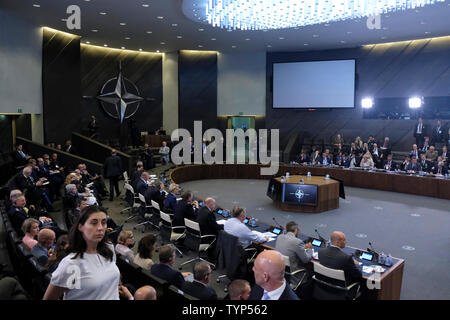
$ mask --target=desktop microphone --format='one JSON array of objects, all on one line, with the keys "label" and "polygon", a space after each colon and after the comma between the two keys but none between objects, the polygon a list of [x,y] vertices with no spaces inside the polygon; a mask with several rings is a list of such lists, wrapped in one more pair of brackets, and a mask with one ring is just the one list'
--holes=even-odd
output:
[{"label": "desktop microphone", "polygon": [[326,243],[326,239],[322,237],[319,233],[317,229],[315,229],[315,231],[319,237],[319,239],[325,243]]},{"label": "desktop microphone", "polygon": [[278,223],[274,217],[272,218],[274,222],[275,222],[278,227],[280,227],[280,229],[283,229],[283,227]]},{"label": "desktop microphone", "polygon": [[371,242],[369,242],[370,248],[367,248],[367,250],[369,253],[373,253],[375,257],[375,259],[373,260],[378,261],[378,259],[379,253],[375,251],[373,247]]}]

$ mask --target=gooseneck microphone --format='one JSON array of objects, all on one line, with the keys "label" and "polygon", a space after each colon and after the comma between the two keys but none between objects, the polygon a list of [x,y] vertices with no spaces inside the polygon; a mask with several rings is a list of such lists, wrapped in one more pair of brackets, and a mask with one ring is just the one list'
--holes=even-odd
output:
[{"label": "gooseneck microphone", "polygon": [[373,247],[371,242],[369,242],[369,244],[370,248],[367,248],[367,251],[370,253],[374,254],[374,261],[378,261],[379,253],[375,251]]},{"label": "gooseneck microphone", "polygon": [[319,233],[317,229],[315,229],[315,231],[319,237],[319,238],[321,241],[326,242],[326,239],[322,237]]},{"label": "gooseneck microphone", "polygon": [[280,224],[276,221],[275,217],[272,218],[273,220],[276,224],[276,225],[282,229],[284,229],[281,224]]}]

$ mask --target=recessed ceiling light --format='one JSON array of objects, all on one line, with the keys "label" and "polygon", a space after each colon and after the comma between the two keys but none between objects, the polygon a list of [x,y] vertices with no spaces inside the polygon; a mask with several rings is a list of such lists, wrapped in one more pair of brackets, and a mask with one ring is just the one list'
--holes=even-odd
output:
[{"label": "recessed ceiling light", "polygon": [[204,30],[205,29],[202,28],[198,29],[198,31],[203,32]]},{"label": "recessed ceiling light", "polygon": [[159,51],[161,50],[156,50],[157,53],[161,52]]},{"label": "recessed ceiling light", "polygon": [[202,45],[198,45],[199,48],[202,48],[204,46]]},{"label": "recessed ceiling light", "polygon": [[104,44],[104,47],[108,47],[108,45],[106,44]]},{"label": "recessed ceiling light", "polygon": [[423,21],[420,22],[421,25],[425,25],[427,23]]},{"label": "recessed ceiling light", "polygon": [[267,45],[268,49],[269,48],[273,47],[271,45]]},{"label": "recessed ceiling light", "polygon": [[232,48],[236,48],[238,46],[233,45]]},{"label": "recessed ceiling light", "polygon": [[343,44],[347,42],[343,40],[339,41]]},{"label": "recessed ceiling light", "polygon": [[177,36],[178,39],[182,39],[182,36],[178,35],[180,36]]},{"label": "recessed ceiling light", "polygon": [[426,32],[424,33],[426,34],[430,34],[430,32],[428,31]]},{"label": "recessed ceiling light", "polygon": [[157,19],[161,19],[160,20],[165,18],[162,16],[157,16]]},{"label": "recessed ceiling light", "polygon": [[90,2],[90,0],[83,0],[86,2]]},{"label": "recessed ceiling light", "polygon": [[249,38],[244,39],[247,41],[252,40]]},{"label": "recessed ceiling light", "polygon": [[160,42],[161,45],[165,45],[165,42]]},{"label": "recessed ceiling light", "polygon": [[152,34],[152,31],[146,31],[147,34]]},{"label": "recessed ceiling light", "polygon": [[345,32],[348,34],[349,34],[353,33],[350,31]]},{"label": "recessed ceiling light", "polygon": [[33,4],[33,7],[39,8],[41,6],[38,4]]},{"label": "recessed ceiling light", "polygon": [[127,24],[123,22],[120,23],[121,26],[125,26]]},{"label": "recessed ceiling light", "polygon": [[284,40],[286,38],[282,37],[279,37],[280,40]]},{"label": "recessed ceiling light", "polygon": [[106,15],[108,13],[104,12],[99,12],[100,15]]},{"label": "recessed ceiling light", "polygon": [[320,36],[315,34],[314,33],[313,38],[316,38]]},{"label": "recessed ceiling light", "polygon": [[177,27],[179,25],[175,23],[171,25],[173,26],[171,27]]},{"label": "recessed ceiling light", "polygon": [[125,40],[130,40],[132,38],[129,37],[125,37]]},{"label": "recessed ceiling light", "polygon": [[142,6],[147,8],[148,6],[149,8],[149,4],[142,4]]},{"label": "recessed ceiling light", "polygon": [[124,50],[126,48],[122,46],[121,49]]},{"label": "recessed ceiling light", "polygon": [[309,44],[308,43],[304,43],[304,46],[308,46]]},{"label": "recessed ceiling light", "polygon": [[90,44],[90,41],[87,41],[84,43],[89,44]]},{"label": "recessed ceiling light", "polygon": [[142,51],[144,49],[140,48],[139,47],[139,51]]},{"label": "recessed ceiling light", "polygon": [[90,31],[94,32],[98,32],[98,30],[96,29],[94,29]]},{"label": "recessed ceiling light", "polygon": [[212,41],[216,41],[216,38],[211,38]]}]

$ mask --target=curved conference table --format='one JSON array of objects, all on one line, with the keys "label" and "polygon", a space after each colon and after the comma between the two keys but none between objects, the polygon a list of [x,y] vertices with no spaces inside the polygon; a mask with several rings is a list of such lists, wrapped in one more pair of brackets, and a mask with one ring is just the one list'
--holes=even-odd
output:
[{"label": "curved conference table", "polygon": [[[424,176],[405,174],[352,169],[337,167],[332,167],[312,166],[289,164],[280,164],[279,170],[277,175],[285,175],[286,171],[292,175],[297,174],[304,175],[310,172],[314,176],[323,176],[327,174],[331,177],[342,181],[345,186],[356,187],[380,190],[433,197],[445,199],[450,199],[450,179],[441,178],[429,176]],[[171,180],[176,183],[180,183],[192,180],[209,179],[268,179],[272,176],[260,175],[260,167],[268,167],[260,164],[215,164],[211,165],[203,164],[181,166],[173,169],[170,174]]]},{"label": "curved conference table", "polygon": [[[340,168],[331,168],[281,164],[277,175],[285,175],[286,171],[292,174],[305,174],[310,171],[312,175],[329,175],[343,181],[344,185],[351,186],[431,196],[450,199],[450,180],[444,180],[386,173],[361,171],[357,170],[347,170]],[[252,164],[216,164],[212,165],[201,164],[180,166],[170,171],[170,178],[175,184],[193,180],[206,179],[268,179],[273,176],[264,176],[260,174],[260,169],[264,165]],[[380,288],[372,291],[372,298],[380,300],[396,300],[400,299],[404,265],[405,260],[393,257],[393,265],[386,270],[379,279],[375,279],[373,283],[379,283]],[[270,225],[260,221],[260,226],[254,230],[265,232]],[[275,241],[259,244],[263,248],[274,249]],[[344,248],[348,254],[354,253],[357,248],[348,247]],[[363,272],[363,278],[370,281],[371,275]],[[356,258],[364,265],[373,265],[377,263],[369,263]],[[305,242],[310,236],[301,234]],[[216,213],[218,219],[223,218]],[[423,183],[424,187],[416,186]]]}]

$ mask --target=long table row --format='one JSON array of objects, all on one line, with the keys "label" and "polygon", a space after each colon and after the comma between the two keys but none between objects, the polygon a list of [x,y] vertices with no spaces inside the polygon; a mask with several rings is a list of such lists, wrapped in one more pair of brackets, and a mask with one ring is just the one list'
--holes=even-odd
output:
[{"label": "long table row", "polygon": [[[450,199],[450,179],[391,172],[380,172],[363,170],[359,170],[337,167],[308,166],[288,164],[280,164],[278,175],[285,175],[287,171],[292,175],[297,174],[304,175],[309,172],[313,175],[324,175],[329,174],[331,178],[335,178],[341,180],[345,186],[357,187],[388,191],[433,197],[445,199]],[[265,166],[258,164],[215,164],[211,165],[203,164],[191,165],[176,167],[170,174],[172,181],[179,183],[192,180],[207,179],[269,179],[271,176],[261,175],[260,169]]]}]

